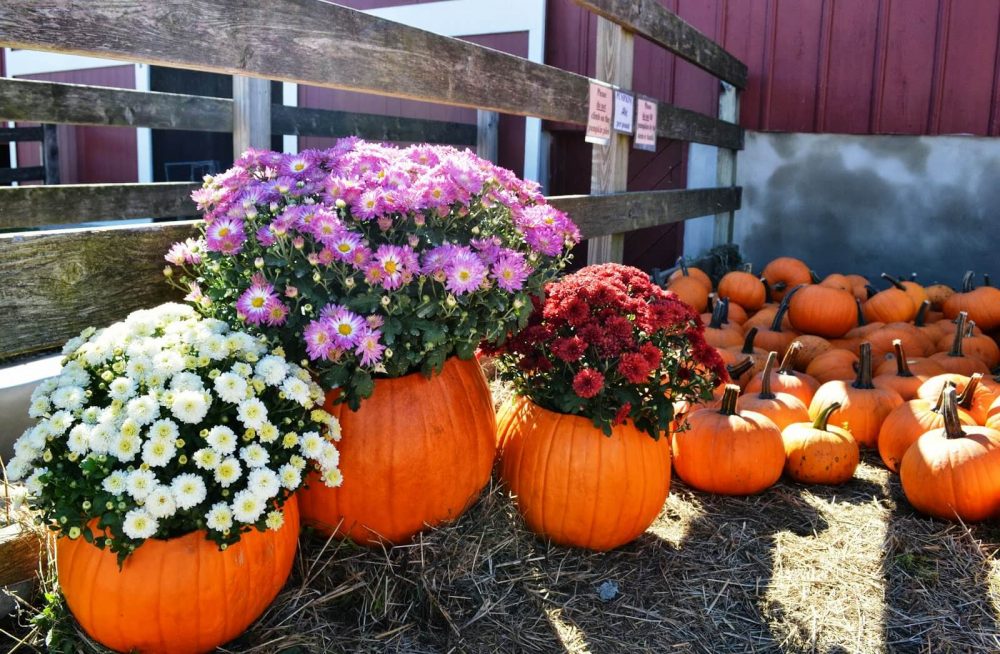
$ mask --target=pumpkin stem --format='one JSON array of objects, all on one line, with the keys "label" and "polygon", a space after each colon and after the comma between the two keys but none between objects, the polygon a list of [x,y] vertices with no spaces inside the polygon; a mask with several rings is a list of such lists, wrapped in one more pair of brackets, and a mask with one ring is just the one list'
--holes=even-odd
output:
[{"label": "pumpkin stem", "polygon": [[810,279],[812,284],[817,284],[821,281],[818,275],[814,270],[810,269],[809,271]]},{"label": "pumpkin stem", "polygon": [[801,341],[793,341],[786,351],[778,370],[778,375],[794,375],[793,367],[796,359],[802,347]]},{"label": "pumpkin stem", "polygon": [[915,326],[920,327],[925,326],[927,314],[931,306],[931,302],[928,300],[924,300],[921,305],[914,319]]},{"label": "pumpkin stem", "polygon": [[908,366],[908,364],[902,344],[901,339],[895,339],[892,341],[897,365],[897,376],[902,377],[914,377]]},{"label": "pumpkin stem", "polygon": [[876,288],[870,284],[866,284],[865,287],[869,299],[878,293]]},{"label": "pumpkin stem", "polygon": [[974,373],[970,379],[970,380],[957,400],[959,406],[967,410],[971,409],[976,389],[979,385],[983,377],[982,373]]},{"label": "pumpkin stem", "polygon": [[819,414],[813,422],[813,428],[823,431],[828,431],[828,422],[831,414],[842,406],[840,402],[833,402],[822,409]]},{"label": "pumpkin stem", "polygon": [[963,357],[963,339],[964,341],[968,316],[967,312],[961,311],[958,316],[956,323],[957,325],[951,350],[947,354],[952,357]]},{"label": "pumpkin stem", "polygon": [[911,272],[910,277],[910,281],[916,282],[918,278],[918,273],[916,272]]},{"label": "pumpkin stem", "polygon": [[755,360],[752,356],[748,356],[739,363],[728,365],[726,367],[731,379],[737,379],[751,369],[755,364]]},{"label": "pumpkin stem", "polygon": [[857,322],[858,326],[866,326],[867,322],[864,316],[862,304],[859,298],[855,297],[855,300],[857,312]]},{"label": "pumpkin stem", "polygon": [[678,265],[682,273],[682,275],[686,277],[689,276],[689,272],[688,267],[685,260],[683,256],[680,256],[677,261],[677,265]]},{"label": "pumpkin stem", "polygon": [[874,389],[872,373],[872,347],[870,342],[864,341],[860,346],[860,360],[856,378],[852,385],[855,389]]},{"label": "pumpkin stem", "polygon": [[773,302],[772,288],[769,282],[765,277],[761,276],[759,280],[765,288],[765,302],[769,303]]},{"label": "pumpkin stem", "polygon": [[887,281],[893,286],[898,289],[905,291],[906,288],[899,279],[893,276],[883,272],[880,276]]},{"label": "pumpkin stem", "polygon": [[724,321],[723,318],[723,314],[724,306],[723,302],[717,302],[712,311],[712,316],[708,328],[721,329]]},{"label": "pumpkin stem", "polygon": [[724,394],[721,402],[720,413],[729,416],[737,415],[737,401],[740,394],[740,389],[739,385],[733,384],[727,384],[725,388]]},{"label": "pumpkin stem", "polygon": [[946,389],[942,413],[944,420],[945,436],[950,439],[961,438],[965,436],[959,417],[957,405],[956,389],[953,387]]},{"label": "pumpkin stem", "polygon": [[991,285],[990,273],[984,273],[983,276],[983,286],[990,287]]},{"label": "pumpkin stem", "polygon": [[974,271],[969,270],[963,275],[962,284],[962,292],[968,293],[974,290]]},{"label": "pumpkin stem", "polygon": [[789,306],[786,298],[781,302],[770,327],[770,331],[775,332],[781,332],[782,322],[786,313],[787,313]]},{"label": "pumpkin stem", "polygon": [[976,324],[974,320],[969,320],[968,323],[965,335],[966,338],[974,336],[974,332]]},{"label": "pumpkin stem", "polygon": [[754,342],[758,331],[758,327],[752,327],[747,333],[744,340],[744,344],[741,353],[749,355],[754,353]]},{"label": "pumpkin stem", "polygon": [[932,410],[936,413],[940,414],[942,413],[944,404],[949,388],[955,389],[955,385],[953,381],[947,380],[943,386],[935,404]]},{"label": "pumpkin stem", "polygon": [[776,397],[771,388],[771,376],[774,365],[777,359],[777,352],[771,351],[768,355],[766,363],[762,373],[761,389],[758,397],[761,399],[775,399]]}]

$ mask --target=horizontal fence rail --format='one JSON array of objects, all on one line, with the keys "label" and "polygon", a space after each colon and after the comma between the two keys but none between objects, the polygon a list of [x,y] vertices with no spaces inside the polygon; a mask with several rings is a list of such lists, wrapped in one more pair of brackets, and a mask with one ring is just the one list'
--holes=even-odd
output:
[{"label": "horizontal fence rail", "polygon": [[[0,295],[5,310],[0,313],[0,359],[56,347],[90,325],[105,325],[121,318],[133,310],[180,297],[163,280],[164,255],[173,242],[195,235],[195,220],[166,223],[28,233],[0,234],[0,279],[5,280]],[[580,227],[584,239],[669,223],[740,206],[740,188],[703,189],[622,193],[599,196],[559,196],[548,198],[553,205],[570,213]],[[188,184],[127,184],[128,194],[114,186],[78,187],[77,197],[89,197],[99,207],[96,198],[104,194],[104,204],[122,214],[136,204],[134,198],[148,198],[154,187],[168,187],[174,199],[161,205],[184,215],[193,211]],[[58,210],[64,198],[54,195],[46,200],[51,210]],[[43,188],[9,189],[21,193],[47,190]]]},{"label": "horizontal fence rail", "polygon": [[[217,132],[231,132],[233,128],[233,103],[232,99],[39,81],[0,78],[0,120],[99,126],[142,127],[162,129]],[[271,106],[272,134],[335,137],[354,135],[371,140],[472,145],[476,142],[476,125],[469,124],[276,105]],[[4,131],[0,129],[0,143],[4,140]]]},{"label": "horizontal fence rail", "polygon": [[190,197],[191,192],[200,187],[201,183],[181,182],[161,183],[34,186],[13,188],[0,188],[0,231],[52,225],[70,225],[83,222],[144,218],[157,218],[194,215],[198,212]]},{"label": "horizontal fence rail", "polygon": [[[335,4],[313,0],[136,0],[126,3],[115,0],[0,0],[0,43],[13,47],[92,55],[227,74],[244,75],[487,110],[577,124],[586,124],[589,78],[462,41],[398,24]],[[659,106],[659,135],[736,149],[742,148],[742,131],[738,126],[661,102]]]}]

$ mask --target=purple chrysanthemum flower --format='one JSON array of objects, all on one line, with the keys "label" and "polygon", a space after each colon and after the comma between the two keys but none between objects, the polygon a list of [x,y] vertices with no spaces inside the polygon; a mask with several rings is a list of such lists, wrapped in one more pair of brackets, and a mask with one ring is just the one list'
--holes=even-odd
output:
[{"label": "purple chrysanthemum flower", "polygon": [[243,221],[236,218],[223,217],[212,221],[207,227],[205,236],[206,248],[210,251],[221,252],[228,255],[239,253],[246,238]]},{"label": "purple chrysanthemum flower", "polygon": [[328,331],[332,336],[335,347],[347,349],[354,347],[367,329],[365,322],[359,315],[343,307],[339,307],[333,313],[324,319],[328,327]]},{"label": "purple chrysanthemum flower", "polygon": [[270,225],[265,225],[256,230],[256,239],[262,246],[267,247],[273,246],[276,240],[270,228]]},{"label": "purple chrysanthemum flower", "polygon": [[201,263],[201,250],[204,244],[199,240],[189,238],[182,242],[174,243],[165,257],[167,261],[175,265],[195,265]]},{"label": "purple chrysanthemum flower", "polygon": [[360,364],[365,367],[377,364],[382,358],[385,346],[380,343],[381,332],[376,329],[365,330],[359,339],[354,353],[360,358]]},{"label": "purple chrysanthemum flower", "polygon": [[373,257],[372,266],[377,266],[381,271],[378,277],[382,286],[388,290],[394,290],[400,287],[404,281],[404,275],[407,271],[407,263],[412,261],[412,251],[407,247],[384,244],[378,248]]},{"label": "purple chrysanthemum flower", "polygon": [[276,303],[281,304],[274,292],[273,286],[260,275],[253,275],[251,286],[238,298],[236,305],[237,311],[247,323],[257,325],[261,324],[268,320],[270,308]]},{"label": "purple chrysanthemum flower", "polygon": [[316,239],[325,245],[331,245],[344,229],[343,224],[339,218],[335,214],[325,210],[320,209],[315,212],[309,223],[309,229]]},{"label": "purple chrysanthemum flower", "polygon": [[321,319],[309,323],[305,328],[303,333],[303,337],[306,343],[306,348],[307,354],[311,360],[321,360],[326,359],[333,347],[333,336],[330,331],[329,325],[327,321]]},{"label": "purple chrysanthemum flower", "polygon": [[354,251],[361,246],[361,239],[357,234],[344,230],[329,244],[335,256],[338,260],[346,262],[351,261]]},{"label": "purple chrysanthemum flower", "polygon": [[527,263],[523,254],[506,248],[500,255],[492,267],[492,276],[500,288],[510,292],[515,292],[521,289],[530,272],[530,268]]},{"label": "purple chrysanthemum flower", "polygon": [[466,248],[458,248],[456,252],[446,266],[444,271],[446,276],[446,288],[457,295],[474,291],[479,287],[486,275],[487,269],[476,255]]},{"label": "purple chrysanthemum flower", "polygon": [[352,204],[352,215],[359,220],[370,220],[375,218],[382,213],[383,209],[382,195],[380,190],[371,188],[361,193],[360,197]]},{"label": "purple chrysanthemum flower", "polygon": [[314,164],[311,157],[303,153],[284,157],[279,167],[279,173],[285,175],[297,178],[303,178],[310,170]]}]

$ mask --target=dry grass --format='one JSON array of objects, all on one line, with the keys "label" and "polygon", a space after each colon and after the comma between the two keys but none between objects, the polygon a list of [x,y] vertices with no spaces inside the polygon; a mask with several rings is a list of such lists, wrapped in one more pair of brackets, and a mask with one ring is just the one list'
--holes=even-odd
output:
[{"label": "dry grass", "polygon": [[[870,454],[851,483],[841,488],[805,487],[783,481],[758,497],[742,498],[715,497],[696,492],[675,481],[670,497],[655,524],[637,541],[612,553],[598,554],[552,546],[526,532],[504,487],[494,484],[458,523],[424,533],[415,543],[386,551],[304,536],[292,580],[262,620],[225,652],[590,652],[1000,652],[1000,565],[997,552],[1000,530],[995,524],[968,528],[920,517],[907,506],[898,484]],[[601,592],[614,588],[618,594],[602,599]]]}]

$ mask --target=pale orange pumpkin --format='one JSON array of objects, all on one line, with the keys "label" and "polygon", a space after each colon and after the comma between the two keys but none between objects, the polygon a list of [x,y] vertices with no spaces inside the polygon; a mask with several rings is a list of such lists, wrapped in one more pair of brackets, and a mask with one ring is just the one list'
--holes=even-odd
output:
[{"label": "pale orange pumpkin", "polygon": [[786,454],[785,472],[793,479],[801,483],[836,485],[844,483],[851,479],[859,463],[860,455],[859,446],[849,431],[828,424],[830,414],[839,408],[839,404],[833,403],[823,409],[812,422],[799,422],[790,425],[783,430],[782,437]]}]

